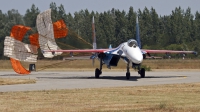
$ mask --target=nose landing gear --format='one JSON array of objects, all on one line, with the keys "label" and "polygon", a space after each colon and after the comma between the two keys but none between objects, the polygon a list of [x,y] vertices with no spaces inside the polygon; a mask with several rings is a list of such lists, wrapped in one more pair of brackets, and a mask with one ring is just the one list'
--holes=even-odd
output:
[{"label": "nose landing gear", "polygon": [[136,69],[138,69],[138,74],[140,74],[141,78],[145,78],[145,68],[140,68],[141,65],[140,64],[136,64],[132,63],[132,67]]},{"label": "nose landing gear", "polygon": [[138,74],[140,74],[141,78],[145,78],[145,69],[143,68],[141,69],[139,69]]},{"label": "nose landing gear", "polygon": [[[137,68],[138,70],[138,74],[140,74],[141,78],[145,78],[145,69],[144,68],[140,68],[140,65],[134,64],[132,64],[132,67],[136,69]],[[130,78],[130,73],[129,66],[130,62],[128,60],[127,64],[127,68],[126,77],[128,81]]]}]

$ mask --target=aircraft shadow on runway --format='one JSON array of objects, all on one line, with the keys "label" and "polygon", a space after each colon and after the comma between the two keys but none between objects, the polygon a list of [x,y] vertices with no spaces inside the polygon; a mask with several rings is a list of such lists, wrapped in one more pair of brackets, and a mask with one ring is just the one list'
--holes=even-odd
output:
[{"label": "aircraft shadow on runway", "polygon": [[[116,80],[131,81],[138,81],[138,79],[142,79],[144,78],[142,78],[139,76],[131,76],[129,80],[127,80],[125,76],[100,76],[97,80],[105,79],[108,80]],[[97,79],[95,77],[91,77],[85,76],[84,77],[80,76],[81,77],[77,76],[75,77],[37,77],[35,78],[42,79]],[[157,79],[158,78],[175,78],[186,77],[184,76],[146,76],[144,79],[148,79],[153,78]]]},{"label": "aircraft shadow on runway", "polygon": [[81,77],[78,76],[76,77],[36,77],[39,79],[43,78],[46,79],[94,79],[99,80],[103,79],[112,80],[118,80],[131,81],[138,81],[136,80],[140,77],[132,77],[128,80],[127,80],[125,76],[102,76],[98,78],[92,77],[86,77],[88,76],[83,77],[79,76]]}]

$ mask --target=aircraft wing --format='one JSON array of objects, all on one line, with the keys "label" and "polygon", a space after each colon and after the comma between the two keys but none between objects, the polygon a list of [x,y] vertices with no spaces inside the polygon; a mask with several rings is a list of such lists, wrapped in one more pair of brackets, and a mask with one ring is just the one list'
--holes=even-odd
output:
[{"label": "aircraft wing", "polygon": [[108,50],[109,49],[81,49],[79,50],[46,50],[43,52],[91,52],[102,53]]},{"label": "aircraft wing", "polygon": [[197,54],[197,52],[193,51],[182,51],[168,50],[154,50],[142,49],[143,52],[149,54],[147,53],[151,54],[150,53],[158,54],[162,54],[166,53],[171,54]]}]

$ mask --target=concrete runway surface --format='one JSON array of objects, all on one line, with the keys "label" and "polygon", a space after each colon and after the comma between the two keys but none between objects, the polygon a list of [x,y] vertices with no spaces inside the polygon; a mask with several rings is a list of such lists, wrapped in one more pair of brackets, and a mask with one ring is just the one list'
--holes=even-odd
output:
[{"label": "concrete runway surface", "polygon": [[17,75],[16,73],[12,72],[0,72],[0,77],[3,78],[18,78],[31,79],[35,79],[37,80],[35,84],[28,84],[6,85],[0,85],[0,92],[17,91],[27,91],[40,90],[71,89],[91,88],[112,87],[136,86],[164,84],[187,83],[200,82],[200,71],[181,71],[176,70],[178,71],[156,71],[146,72],[146,78],[140,78],[140,76],[136,73],[138,72],[131,71],[131,76],[130,80],[126,80],[125,73],[126,75],[126,71],[103,71],[103,73],[100,77],[99,79],[95,79],[94,76],[94,71],[81,71],[75,72],[77,71],[71,72],[33,72],[29,75],[23,76]]}]

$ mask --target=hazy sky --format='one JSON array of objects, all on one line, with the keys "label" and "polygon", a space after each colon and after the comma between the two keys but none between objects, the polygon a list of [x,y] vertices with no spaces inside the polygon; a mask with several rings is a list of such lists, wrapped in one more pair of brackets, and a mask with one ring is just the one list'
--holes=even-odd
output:
[{"label": "hazy sky", "polygon": [[149,9],[152,7],[154,8],[159,15],[168,15],[172,13],[170,12],[176,8],[174,7],[178,7],[181,6],[181,8],[185,10],[186,9],[189,7],[191,8],[192,14],[195,14],[196,10],[200,12],[200,0],[0,0],[0,11],[1,9],[3,13],[5,13],[9,10],[14,9],[18,10],[20,14],[24,15],[27,9],[30,9],[32,5],[33,4],[41,10],[39,11],[43,11],[47,9],[48,9],[51,2],[55,2],[57,6],[60,6],[60,4],[63,4],[66,12],[67,13],[69,12],[73,14],[74,12],[79,11],[82,9],[87,9],[91,12],[92,10],[96,12],[102,12],[110,10],[113,8],[121,10],[125,10],[127,13],[131,5],[133,7],[135,11],[139,11],[137,10],[139,9],[143,10],[145,6]]}]

